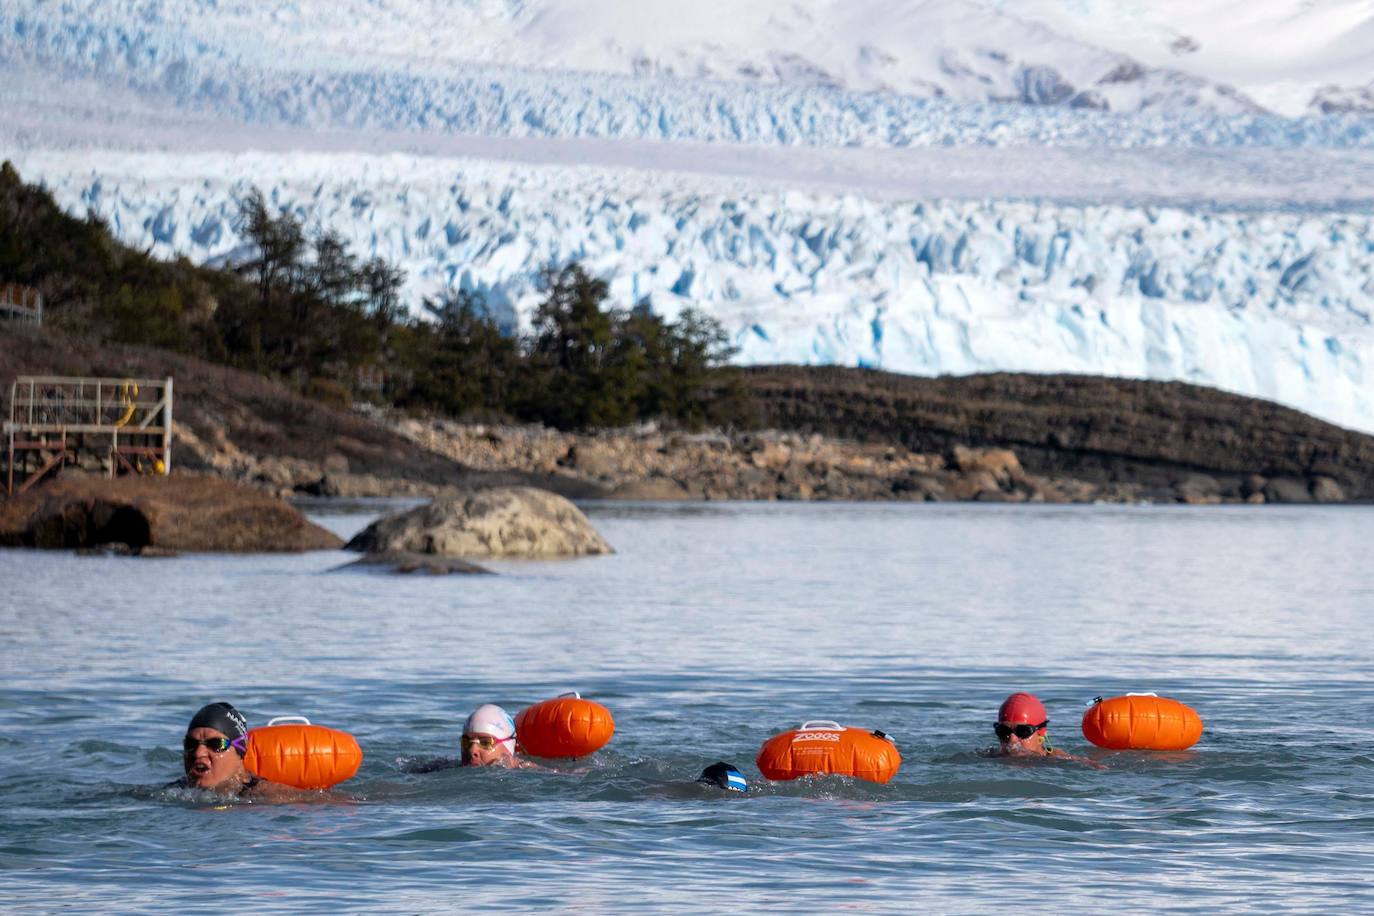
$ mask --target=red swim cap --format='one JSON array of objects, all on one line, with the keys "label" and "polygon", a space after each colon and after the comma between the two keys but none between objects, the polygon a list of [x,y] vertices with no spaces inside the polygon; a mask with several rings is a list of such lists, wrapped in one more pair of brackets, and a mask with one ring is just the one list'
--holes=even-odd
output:
[{"label": "red swim cap", "polygon": [[1011,695],[1003,702],[999,710],[998,717],[998,722],[1013,724],[1026,724],[1038,726],[1048,720],[1046,709],[1036,697],[1028,693],[1020,692]]}]

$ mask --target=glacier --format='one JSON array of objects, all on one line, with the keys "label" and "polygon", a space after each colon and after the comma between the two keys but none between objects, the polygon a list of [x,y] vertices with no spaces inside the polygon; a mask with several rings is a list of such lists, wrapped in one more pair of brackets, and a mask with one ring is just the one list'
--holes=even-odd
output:
[{"label": "glacier", "polygon": [[759,187],[757,182],[647,170],[527,164],[395,154],[107,153],[96,170],[82,154],[48,153],[20,157],[21,169],[37,172],[66,209],[101,216],[123,240],[161,256],[224,264],[245,253],[234,223],[239,199],[256,185],[275,208],[298,215],[308,226],[335,228],[361,253],[380,256],[405,269],[411,302],[450,288],[476,291],[508,326],[522,329],[539,297],[538,278],[544,267],[576,261],[609,280],[617,305],[645,302],[667,317],[693,306],[720,320],[739,347],[739,362],[862,365],[921,375],[1007,370],[1097,373],[1148,379],[1179,379],[1276,401],[1355,429],[1374,430],[1374,389],[1365,367],[1374,365],[1374,219],[1367,210],[1240,210],[1001,200],[877,199],[853,194]]},{"label": "glacier", "polygon": [[0,152],[76,214],[99,214],[124,242],[164,255],[223,265],[245,255],[234,221],[240,198],[258,186],[273,205],[405,269],[411,306],[448,288],[475,291],[510,329],[526,328],[543,268],[577,261],[608,280],[618,305],[644,302],[671,318],[690,305],[719,318],[739,347],[739,361],[858,365],[919,374],[1021,370],[1186,380],[1283,403],[1350,427],[1374,432],[1374,396],[1366,370],[1374,353],[1374,119],[1367,110],[1368,0],[925,0],[826,4],[584,0],[359,0],[14,0],[0,9]]}]

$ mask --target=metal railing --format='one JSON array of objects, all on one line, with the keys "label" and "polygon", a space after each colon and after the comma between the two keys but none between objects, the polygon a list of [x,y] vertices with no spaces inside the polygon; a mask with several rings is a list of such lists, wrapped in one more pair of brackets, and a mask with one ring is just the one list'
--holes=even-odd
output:
[{"label": "metal railing", "polygon": [[118,430],[128,434],[160,434],[170,429],[172,378],[151,379],[88,378],[51,376],[19,376],[11,386],[9,423],[30,431],[109,432]]},{"label": "metal railing", "polygon": [[8,469],[5,479],[5,491],[14,494],[16,472],[20,475],[19,493],[31,486],[50,471],[89,460],[100,464],[112,477],[122,472],[167,474],[171,469],[173,378],[149,379],[46,376],[20,376],[10,385],[9,418],[3,425]]},{"label": "metal railing", "polygon": [[25,321],[41,325],[43,317],[43,298],[37,290],[17,284],[0,284],[0,318]]}]

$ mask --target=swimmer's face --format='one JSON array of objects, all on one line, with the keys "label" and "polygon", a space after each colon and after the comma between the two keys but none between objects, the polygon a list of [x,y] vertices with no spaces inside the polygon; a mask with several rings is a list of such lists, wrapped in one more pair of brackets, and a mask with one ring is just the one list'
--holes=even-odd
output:
[{"label": "swimmer's face", "polygon": [[460,739],[463,766],[476,766],[509,765],[513,760],[513,738],[499,739],[486,735],[465,734]]},{"label": "swimmer's face", "polygon": [[1028,737],[1022,738],[1016,734],[1015,729],[1019,723],[998,723],[1009,727],[1009,731],[1005,735],[999,732],[998,738],[1002,752],[1008,754],[1036,754],[1041,755],[1045,754],[1044,746],[1046,738],[1046,731],[1043,727],[1035,731]]},{"label": "swimmer's face", "polygon": [[233,780],[241,780],[245,774],[242,759],[235,749],[230,747],[221,752],[214,751],[203,742],[207,740],[227,739],[226,735],[214,728],[200,727],[189,731],[186,737],[196,742],[194,748],[184,751],[183,759],[187,781],[191,786],[204,789],[215,789]]}]

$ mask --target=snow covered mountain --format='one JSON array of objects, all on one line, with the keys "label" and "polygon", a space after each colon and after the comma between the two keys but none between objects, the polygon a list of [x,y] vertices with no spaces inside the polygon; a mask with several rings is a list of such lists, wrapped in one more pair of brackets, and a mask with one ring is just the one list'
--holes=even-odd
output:
[{"label": "snow covered mountain", "polygon": [[755,0],[751,3],[555,0],[12,0],[0,9],[0,150],[28,179],[45,181],[72,212],[96,211],[129,243],[212,262],[236,256],[235,201],[249,188],[407,269],[413,300],[451,285],[479,291],[514,326],[527,318],[541,268],[577,259],[606,278],[623,304],[646,298],[665,314],[695,304],[724,321],[749,361],[839,362],[921,373],[1019,369],[1184,379],[1274,399],[1351,426],[1374,431],[1374,118],[1368,114],[1374,0],[912,0]]},{"label": "snow covered mountain", "polygon": [[1321,109],[1321,97],[1368,87],[1374,74],[1374,3],[1364,0],[1140,0],[1004,0],[998,5],[1079,40],[1132,56],[1147,66],[1173,68],[1215,82],[1231,85],[1262,106],[1288,116]]},{"label": "snow covered mountain", "polygon": [[688,5],[672,0],[545,2],[530,0],[300,0],[289,3],[228,0],[11,0],[0,22],[7,60],[130,81],[201,102],[225,101],[224,92],[283,73],[362,77],[378,74],[445,77],[472,65],[836,88],[961,101],[1008,101],[1132,111],[1162,108],[1235,113],[1268,105],[1285,114],[1298,114],[1320,87],[1363,85],[1369,81],[1369,50],[1374,44],[1374,13],[1368,0],[1016,0],[911,0],[809,0],[702,0]]}]

